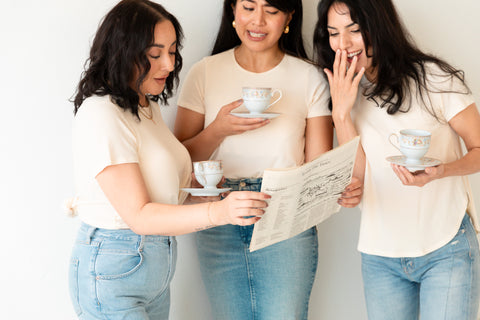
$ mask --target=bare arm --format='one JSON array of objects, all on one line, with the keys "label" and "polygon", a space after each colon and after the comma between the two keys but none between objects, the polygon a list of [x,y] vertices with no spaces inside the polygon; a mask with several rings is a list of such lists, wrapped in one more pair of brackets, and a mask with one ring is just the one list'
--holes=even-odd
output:
[{"label": "bare arm", "polygon": [[[355,72],[357,60],[355,56],[350,67],[347,72],[347,55],[345,51],[337,51],[332,70],[324,69],[329,82],[333,108],[332,112],[332,116],[335,126],[338,143],[341,145],[355,138],[358,134],[351,117],[351,112],[357,96],[359,83],[366,69],[362,68],[358,74],[353,73]],[[353,175],[363,183],[365,171],[366,160],[363,148],[359,144]]]},{"label": "bare arm", "polygon": [[237,108],[242,104],[242,100],[237,100],[221,108],[214,121],[205,128],[204,127],[205,116],[204,115],[179,106],[177,111],[177,115],[174,128],[174,133],[178,140],[182,142],[188,150],[193,161],[207,160],[215,150],[227,136],[243,133],[243,132],[256,129],[268,124],[271,120],[265,120],[260,118],[252,119],[239,118],[230,114],[231,111]]},{"label": "bare arm", "polygon": [[333,148],[333,125],[331,116],[322,116],[318,117],[310,118],[307,119],[305,135],[305,162],[309,162],[326,152]]},{"label": "bare arm", "polygon": [[[128,163],[126,164],[112,165],[107,167],[95,177],[110,202],[128,226],[137,234],[179,235],[204,229],[218,225],[231,224],[248,225],[256,222],[263,213],[262,208],[266,207],[265,199],[270,198],[266,194],[254,192],[232,192],[225,200],[192,205],[175,205],[156,203],[151,202],[138,163]],[[256,216],[246,220],[243,216]]]},{"label": "bare arm", "polygon": [[[358,134],[351,117],[351,112],[358,94],[358,87],[365,70],[363,67],[358,74],[355,74],[357,60],[355,56],[351,65],[347,71],[347,52],[338,50],[336,54],[333,70],[324,69],[328,79],[332,101],[332,116],[335,126],[338,143],[341,145],[355,138]],[[363,184],[365,172],[366,161],[366,157],[361,144],[359,144],[353,172],[352,180],[338,200],[339,205],[349,208],[354,207],[360,203],[363,193]]]}]

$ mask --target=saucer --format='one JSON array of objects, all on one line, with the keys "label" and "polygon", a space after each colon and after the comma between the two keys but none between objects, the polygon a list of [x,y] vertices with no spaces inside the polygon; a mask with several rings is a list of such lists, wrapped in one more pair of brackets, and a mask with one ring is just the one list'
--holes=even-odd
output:
[{"label": "saucer", "polygon": [[229,191],[232,188],[182,188],[183,191],[188,192],[194,196],[217,196],[222,193]]},{"label": "saucer", "polygon": [[386,160],[392,163],[402,166],[406,167],[410,172],[420,171],[425,169],[427,167],[433,167],[438,165],[441,164],[441,161],[437,159],[425,157],[421,158],[418,163],[407,163],[407,159],[406,156],[400,155],[398,156],[391,156],[386,158]]},{"label": "saucer", "polygon": [[245,118],[259,118],[268,119],[272,119],[280,115],[279,113],[260,113],[256,114],[246,113],[233,113],[233,112],[229,114],[231,114],[238,117]]}]

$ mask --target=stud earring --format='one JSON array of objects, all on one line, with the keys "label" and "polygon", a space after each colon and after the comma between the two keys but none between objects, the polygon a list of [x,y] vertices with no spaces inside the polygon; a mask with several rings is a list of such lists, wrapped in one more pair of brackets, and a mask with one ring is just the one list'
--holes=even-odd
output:
[{"label": "stud earring", "polygon": [[287,25],[284,30],[284,33],[287,34],[289,33],[289,25]]},{"label": "stud earring", "polygon": [[233,28],[237,28],[236,27],[235,19],[233,22],[232,20],[232,24]]}]

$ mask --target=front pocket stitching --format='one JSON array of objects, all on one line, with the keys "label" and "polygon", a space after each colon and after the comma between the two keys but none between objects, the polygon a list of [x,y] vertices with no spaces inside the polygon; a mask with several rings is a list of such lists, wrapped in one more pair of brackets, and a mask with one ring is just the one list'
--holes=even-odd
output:
[{"label": "front pocket stitching", "polygon": [[96,278],[98,280],[110,280],[119,279],[127,277],[138,270],[143,263],[144,258],[142,253],[141,252],[137,252],[140,257],[140,260],[138,264],[132,269],[131,270],[121,274],[117,275],[97,275]]}]

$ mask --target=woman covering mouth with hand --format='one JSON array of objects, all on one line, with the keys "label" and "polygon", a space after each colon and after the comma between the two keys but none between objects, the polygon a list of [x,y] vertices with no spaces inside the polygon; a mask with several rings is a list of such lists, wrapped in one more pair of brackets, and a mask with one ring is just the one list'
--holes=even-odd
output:
[{"label": "woman covering mouth with hand", "polygon": [[[425,320],[449,319],[476,320],[479,301],[480,271],[479,249],[475,230],[480,230],[473,204],[467,175],[480,171],[480,116],[470,91],[465,84],[463,73],[438,58],[421,52],[411,41],[399,18],[391,0],[321,0],[318,6],[318,20],[314,35],[316,60],[327,76],[330,86],[333,120],[340,145],[360,134],[361,144],[355,167],[355,176],[364,177],[364,189],[358,250],[362,253],[362,272],[368,315],[369,319],[410,320],[420,319]],[[431,131],[432,137],[427,156],[441,160],[442,164],[412,173],[403,166],[388,165],[386,158],[398,153],[388,140],[389,134],[410,128]],[[462,154],[461,139],[468,151]]]}]

